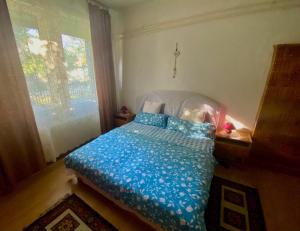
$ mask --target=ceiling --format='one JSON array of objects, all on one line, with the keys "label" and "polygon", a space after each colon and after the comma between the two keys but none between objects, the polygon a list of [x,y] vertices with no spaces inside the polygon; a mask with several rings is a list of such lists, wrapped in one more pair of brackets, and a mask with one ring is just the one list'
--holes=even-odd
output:
[{"label": "ceiling", "polygon": [[103,4],[108,7],[115,8],[121,8],[128,7],[128,6],[142,2],[146,1],[144,0],[97,0],[99,1]]}]

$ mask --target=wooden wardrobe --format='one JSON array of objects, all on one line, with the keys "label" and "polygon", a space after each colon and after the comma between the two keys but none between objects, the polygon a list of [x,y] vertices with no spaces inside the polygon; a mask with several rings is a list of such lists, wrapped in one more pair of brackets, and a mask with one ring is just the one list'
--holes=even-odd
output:
[{"label": "wooden wardrobe", "polygon": [[270,167],[275,170],[282,170],[285,172],[300,175],[300,44],[288,44],[284,45],[275,45],[274,50],[273,61],[261,103],[255,130],[253,136],[253,142],[251,152],[251,159],[254,159],[257,164]]}]

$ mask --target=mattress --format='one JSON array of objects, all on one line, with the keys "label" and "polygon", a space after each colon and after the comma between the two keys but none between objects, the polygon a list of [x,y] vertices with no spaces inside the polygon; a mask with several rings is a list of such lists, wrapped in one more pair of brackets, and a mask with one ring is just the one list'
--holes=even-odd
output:
[{"label": "mattress", "polygon": [[214,147],[214,140],[209,138],[192,139],[179,132],[132,122],[126,125],[111,131],[101,136],[71,153],[64,160],[67,168],[71,168],[91,181],[96,187],[112,196],[116,200],[137,212],[151,222],[160,226],[165,230],[205,230],[204,214],[209,195],[210,184],[213,176],[215,160],[212,154]]}]

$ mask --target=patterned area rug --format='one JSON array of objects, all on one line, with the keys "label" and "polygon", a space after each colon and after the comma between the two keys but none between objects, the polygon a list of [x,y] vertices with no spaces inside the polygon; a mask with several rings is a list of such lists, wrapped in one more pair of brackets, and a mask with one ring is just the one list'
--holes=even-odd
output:
[{"label": "patterned area rug", "polygon": [[[240,230],[245,231],[264,231],[266,230],[258,192],[257,189],[243,185],[214,176],[211,186],[210,196],[205,216],[207,231],[236,231]],[[87,204],[74,194],[65,199],[29,226],[23,230],[28,231],[88,231],[92,230],[103,231],[112,231],[117,229],[91,208]]]},{"label": "patterned area rug", "polygon": [[111,231],[118,230],[85,203],[80,198],[73,194],[65,199],[29,226],[23,230],[28,231],[75,231],[73,230],[80,231]]},{"label": "patterned area rug", "polygon": [[253,188],[214,176],[211,186],[210,197],[205,215],[206,225],[208,231],[236,231],[240,230],[247,231],[266,231],[259,195],[257,189]]}]

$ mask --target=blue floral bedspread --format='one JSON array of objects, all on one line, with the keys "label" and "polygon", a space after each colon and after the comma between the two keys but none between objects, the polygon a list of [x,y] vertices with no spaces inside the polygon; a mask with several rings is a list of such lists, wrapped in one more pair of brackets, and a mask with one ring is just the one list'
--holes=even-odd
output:
[{"label": "blue floral bedspread", "polygon": [[179,132],[132,122],[126,125],[111,131],[101,136],[71,153],[64,159],[66,167],[73,169],[89,179],[99,188],[136,211],[150,221],[159,225],[166,230],[205,230],[204,213],[209,195],[210,184],[213,176],[215,160],[212,154],[215,140],[207,138],[197,139],[189,138]]}]

